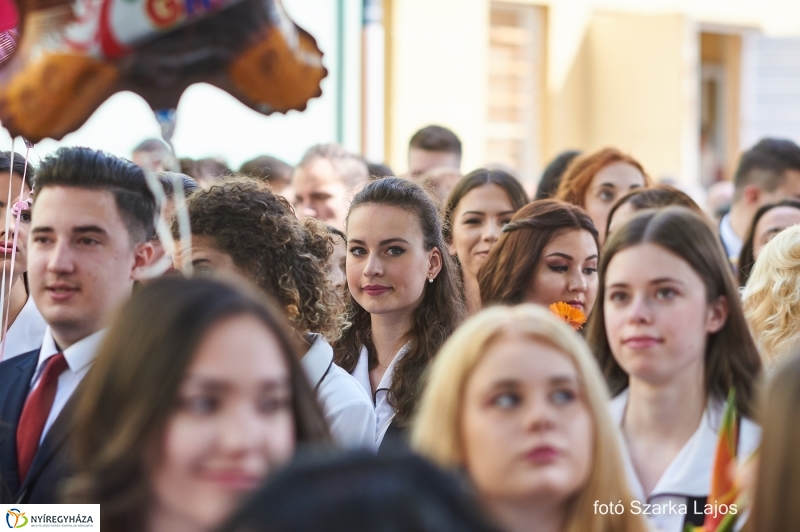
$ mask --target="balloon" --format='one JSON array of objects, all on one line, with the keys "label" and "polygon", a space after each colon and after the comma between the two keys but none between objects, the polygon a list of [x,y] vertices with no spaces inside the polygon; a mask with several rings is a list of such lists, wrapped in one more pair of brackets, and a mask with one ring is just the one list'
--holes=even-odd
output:
[{"label": "balloon", "polygon": [[246,105],[263,114],[304,109],[311,98],[321,95],[320,81],[328,74],[322,63],[322,54],[312,36],[294,24],[285,12],[280,0],[73,0],[18,0],[16,5],[20,14],[21,39],[14,54],[0,68],[0,122],[13,136],[20,135],[33,142],[49,137],[59,139],[81,126],[101,103],[117,91],[130,90],[142,96],[156,112],[175,109],[182,92],[193,83],[206,82],[227,91]]}]

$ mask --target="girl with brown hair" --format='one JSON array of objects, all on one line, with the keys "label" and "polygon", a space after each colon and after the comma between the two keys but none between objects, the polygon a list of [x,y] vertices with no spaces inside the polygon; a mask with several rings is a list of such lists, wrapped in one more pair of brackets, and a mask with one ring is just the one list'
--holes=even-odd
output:
[{"label": "girl with brown hair", "polygon": [[599,239],[601,243],[605,241],[607,222],[611,208],[618,199],[632,190],[649,186],[650,182],[641,164],[632,157],[614,148],[606,148],[594,153],[580,156],[571,163],[561,181],[554,198],[574,204],[585,209],[600,232]]},{"label": "girl with brown hair", "polygon": [[740,421],[738,455],[748,457],[758,445],[760,431],[752,421],[755,388],[761,369],[760,358],[750,334],[723,249],[707,221],[684,207],[669,207],[659,211],[643,211],[615,230],[606,244],[600,267],[599,304],[590,320],[587,337],[608,382],[613,398],[611,405],[612,417],[621,429],[626,446],[631,486],[638,501],[659,507],[659,514],[651,514],[653,524],[664,532],[681,532],[686,524],[703,525],[705,504],[711,487],[712,467],[724,402],[731,389],[735,390],[736,406]]},{"label": "girl with brown hair", "polygon": [[440,217],[434,204],[422,187],[408,180],[396,178],[387,178],[367,184],[352,200],[346,223],[348,254],[346,259],[348,314],[349,326],[335,346],[336,362],[355,377],[372,398],[376,416],[375,441],[379,446],[392,424],[394,435],[406,427],[415,409],[418,398],[420,378],[437,351],[463,318],[464,310],[457,273],[444,244]]},{"label": "girl with brown hair", "polygon": [[503,227],[510,221],[515,212],[528,203],[528,198],[522,186],[514,176],[502,170],[481,168],[472,172],[459,181],[448,197],[445,209],[445,236],[451,255],[455,258],[460,269],[468,313],[473,314],[481,308],[480,290],[477,279],[478,271],[501,235]]},{"label": "girl with brown hair", "polygon": [[[192,234],[191,258],[195,271],[201,274],[237,274],[254,283],[278,301],[305,347],[301,363],[316,393],[335,439],[339,444],[349,447],[374,447],[374,415],[368,396],[348,373],[333,363],[333,351],[328,342],[338,339],[344,323],[341,299],[328,279],[333,248],[327,226],[314,219],[298,220],[284,198],[273,193],[265,182],[249,177],[226,177],[206,190],[198,190],[188,198],[187,205]],[[172,229],[177,233],[177,221]]]},{"label": "girl with brown hair", "polygon": [[119,532],[210,531],[221,524],[265,477],[291,458],[297,446],[328,442],[326,425],[297,360],[296,341],[280,312],[260,298],[231,285],[207,279],[167,277],[142,287],[122,309],[101,345],[96,362],[85,380],[76,405],[73,447],[77,474],[69,486],[67,501],[102,505],[102,528]]},{"label": "girl with brown hair", "polygon": [[559,302],[565,302],[589,315],[594,305],[597,292],[597,263],[599,259],[598,233],[588,215],[579,207],[557,200],[539,200],[531,203],[520,209],[503,229],[503,234],[492,250],[478,274],[481,300],[484,306],[496,304],[513,305],[526,302],[547,306]]}]

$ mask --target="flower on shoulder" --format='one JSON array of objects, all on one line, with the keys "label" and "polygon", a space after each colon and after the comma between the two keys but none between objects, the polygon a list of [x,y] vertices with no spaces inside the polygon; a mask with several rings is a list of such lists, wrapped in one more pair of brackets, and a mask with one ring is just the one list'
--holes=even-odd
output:
[{"label": "flower on shoulder", "polygon": [[572,306],[565,302],[558,302],[550,305],[549,308],[552,313],[563,321],[571,326],[576,331],[580,330],[586,322],[587,318],[580,309]]}]

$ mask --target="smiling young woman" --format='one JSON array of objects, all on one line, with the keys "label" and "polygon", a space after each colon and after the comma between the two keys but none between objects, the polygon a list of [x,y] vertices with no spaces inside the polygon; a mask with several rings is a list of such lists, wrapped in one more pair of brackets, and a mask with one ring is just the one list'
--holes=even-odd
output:
[{"label": "smiling young woman", "polygon": [[396,178],[386,178],[369,184],[354,197],[346,222],[348,252],[346,262],[348,320],[351,324],[334,346],[336,363],[353,374],[373,399],[376,417],[376,443],[380,445],[391,424],[398,429],[405,427],[416,405],[419,379],[438,349],[463,318],[464,308],[458,277],[442,236],[441,221],[435,205],[420,186],[408,180]]},{"label": "smiling young woman", "polygon": [[597,231],[586,213],[578,207],[558,200],[539,200],[529,204],[517,212],[503,230],[503,234],[488,256],[478,275],[481,300],[484,306],[499,304],[511,305],[528,302],[546,306],[559,302],[565,302],[589,315],[594,305],[597,292],[597,265],[599,258],[599,248]]},{"label": "smiling young woman", "polygon": [[745,459],[758,445],[760,430],[750,419],[761,362],[743,314],[741,305],[722,246],[705,218],[683,207],[669,207],[660,211],[642,211],[614,231],[606,245],[600,267],[600,287],[597,307],[589,322],[587,341],[595,353],[615,398],[611,402],[612,418],[621,428],[626,445],[631,485],[638,500],[652,505],[686,504],[688,513],[669,512],[651,516],[655,526],[665,532],[680,532],[687,523],[703,524],[702,511],[711,486],[712,466],[723,405],[730,390],[734,389],[740,424],[738,454]]},{"label": "smiling young woman", "polygon": [[[414,426],[411,444],[421,453],[446,469],[463,471],[469,476],[479,500],[505,531],[516,532],[535,530],[542,532],[591,531],[602,532],[645,532],[644,522],[631,511],[632,498],[626,482],[616,431],[607,410],[608,395],[598,368],[580,337],[546,309],[532,305],[487,308],[463,324],[443,347],[432,366]],[[596,503],[611,500],[624,510],[617,512],[598,512]]]}]

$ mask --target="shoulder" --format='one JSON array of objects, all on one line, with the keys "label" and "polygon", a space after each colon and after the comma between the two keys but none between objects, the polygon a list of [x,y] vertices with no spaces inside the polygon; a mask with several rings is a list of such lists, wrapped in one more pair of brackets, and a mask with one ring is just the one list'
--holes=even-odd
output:
[{"label": "shoulder", "polygon": [[24,370],[35,366],[38,360],[40,349],[36,349],[28,352],[0,362],[0,376],[12,370]]},{"label": "shoulder", "polygon": [[325,402],[329,399],[334,400],[337,405],[352,405],[353,408],[365,407],[371,410],[373,409],[370,399],[363,387],[353,376],[334,363],[330,368],[318,391],[320,401]]}]

